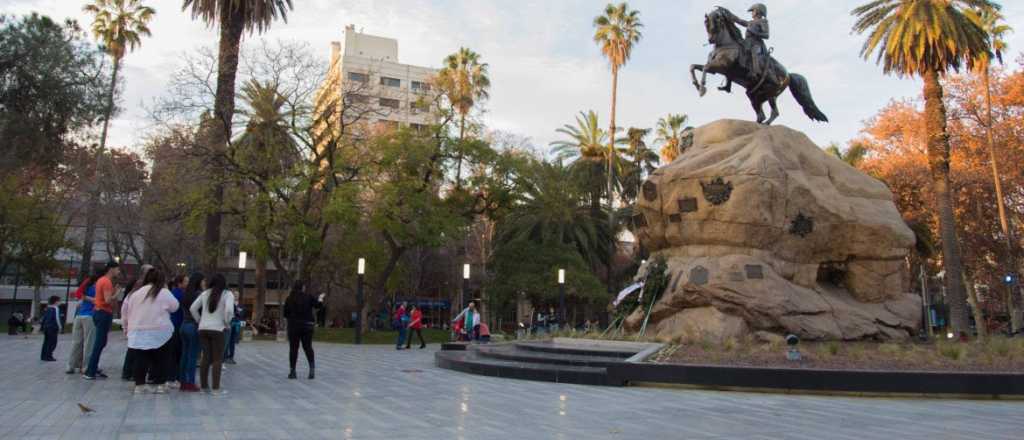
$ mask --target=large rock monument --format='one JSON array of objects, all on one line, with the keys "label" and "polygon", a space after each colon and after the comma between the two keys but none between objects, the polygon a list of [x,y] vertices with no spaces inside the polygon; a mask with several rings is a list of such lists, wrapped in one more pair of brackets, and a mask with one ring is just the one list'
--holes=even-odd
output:
[{"label": "large rock monument", "polygon": [[[920,326],[921,304],[917,296],[907,293],[905,259],[916,238],[897,212],[890,190],[881,182],[827,154],[802,133],[788,128],[734,120],[721,120],[693,130],[692,145],[673,162],[655,171],[643,187],[634,221],[641,242],[652,254],[651,258],[665,257],[670,277],[669,285],[649,316],[648,331],[667,339],[719,339],[755,335],[765,339],[792,332],[806,339],[906,339]],[[626,320],[626,328],[638,329],[644,317],[639,309]]]}]

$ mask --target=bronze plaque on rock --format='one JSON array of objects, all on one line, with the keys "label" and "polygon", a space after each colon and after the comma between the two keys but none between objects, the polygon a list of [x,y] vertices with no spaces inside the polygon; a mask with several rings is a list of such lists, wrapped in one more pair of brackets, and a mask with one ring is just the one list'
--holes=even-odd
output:
[{"label": "bronze plaque on rock", "polygon": [[688,197],[677,200],[679,211],[682,213],[696,212],[698,209],[697,199],[692,197]]},{"label": "bronze plaque on rock", "polygon": [[652,202],[656,200],[658,196],[657,189],[657,185],[650,181],[645,181],[642,186],[642,190],[644,198],[648,201]]}]

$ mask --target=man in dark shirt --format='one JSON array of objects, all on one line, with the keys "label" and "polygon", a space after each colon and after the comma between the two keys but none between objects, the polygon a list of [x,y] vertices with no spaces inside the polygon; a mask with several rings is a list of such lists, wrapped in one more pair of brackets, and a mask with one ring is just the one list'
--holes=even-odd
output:
[{"label": "man in dark shirt", "polygon": [[[768,50],[765,41],[770,37],[769,24],[767,18],[767,8],[764,4],[758,3],[750,7],[747,11],[752,13],[752,19],[748,21],[740,18],[730,12],[728,15],[733,22],[746,28],[745,39],[745,44],[751,55],[751,73],[759,81],[765,70],[769,68]],[[769,70],[768,74],[772,74]]]}]

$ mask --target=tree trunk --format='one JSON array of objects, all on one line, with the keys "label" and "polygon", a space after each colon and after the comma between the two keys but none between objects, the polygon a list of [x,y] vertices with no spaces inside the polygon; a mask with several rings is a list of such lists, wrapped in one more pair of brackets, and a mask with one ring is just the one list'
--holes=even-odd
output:
[{"label": "tree trunk", "polygon": [[[239,56],[241,37],[244,30],[244,23],[240,8],[232,8],[233,2],[219,2],[222,5],[219,18],[220,30],[218,61],[218,70],[214,114],[219,129],[213,145],[218,149],[217,154],[226,154],[230,137],[234,109],[235,85]],[[222,215],[220,211],[224,196],[224,185],[219,180],[218,170],[214,170],[214,187],[212,193],[213,211],[206,216],[204,239],[204,268],[210,274],[218,271],[218,257],[221,251],[220,246]]]},{"label": "tree trunk", "polygon": [[383,298],[386,293],[387,282],[396,267],[398,262],[405,251],[405,247],[399,246],[389,236],[385,236],[389,246],[389,259],[383,270],[379,275],[373,286],[373,295],[368,298],[365,298],[363,308],[360,312],[362,317],[361,321],[364,332],[369,329],[365,318],[367,309],[370,305]]},{"label": "tree trunk", "polygon": [[255,307],[253,313],[253,322],[259,322],[265,312],[267,291],[266,288],[267,282],[266,278],[267,270],[267,257],[257,254],[255,262],[255,281],[257,293]]},{"label": "tree trunk", "polygon": [[607,268],[606,274],[607,280],[607,293],[613,293],[613,264],[616,247],[616,234],[614,210],[613,167],[613,161],[615,154],[615,148],[616,128],[615,124],[616,116],[617,92],[617,81],[618,67],[613,65],[612,68],[612,83],[611,108],[609,138],[609,148],[607,160],[607,177],[608,215],[608,225],[611,236],[609,242]]},{"label": "tree trunk", "polygon": [[996,155],[992,130],[993,126],[992,105],[990,81],[990,71],[987,64],[984,69],[983,80],[985,89],[986,111],[986,135],[996,195],[1000,224],[1006,243],[1006,273],[1014,274],[1014,283],[1008,286],[1010,293],[1007,307],[1010,311],[1011,327],[1013,332],[1021,331],[1022,326],[1020,296],[1014,293],[1014,285],[1020,280],[1016,264],[1013,232],[1009,227],[1004,201],[1001,182]]},{"label": "tree trunk", "polygon": [[120,67],[120,59],[114,57],[111,83],[108,91],[107,104],[101,135],[100,144],[96,154],[89,198],[86,208],[86,222],[82,246],[79,279],[79,283],[92,273],[92,251],[95,240],[95,234],[100,198],[100,174],[101,162],[104,155],[108,133],[109,122],[113,111],[117,80]]},{"label": "tree trunk", "polygon": [[41,286],[37,285],[33,287],[33,294],[29,319],[30,322],[34,322],[38,315],[39,315],[40,305],[42,303],[41,296]]},{"label": "tree trunk", "polygon": [[963,268],[956,227],[950,183],[950,148],[948,135],[946,129],[946,112],[943,100],[943,92],[937,71],[929,69],[924,75],[925,119],[926,131],[928,136],[927,151],[934,195],[938,213],[943,254],[947,300],[950,310],[950,326],[955,333],[968,332],[968,313],[962,276]]},{"label": "tree trunk", "polygon": [[459,150],[457,158],[457,171],[455,184],[457,189],[461,187],[461,170],[463,158],[463,154],[462,150],[465,131],[465,125],[466,115],[461,113],[460,118],[459,145]]}]

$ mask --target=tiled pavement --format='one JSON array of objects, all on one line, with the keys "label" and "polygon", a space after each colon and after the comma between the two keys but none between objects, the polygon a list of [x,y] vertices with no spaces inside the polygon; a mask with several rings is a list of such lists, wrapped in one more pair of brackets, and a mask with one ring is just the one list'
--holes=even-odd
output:
[{"label": "tiled pavement", "polygon": [[[223,381],[229,394],[218,398],[200,394],[130,395],[128,383],[115,379],[91,382],[63,373],[64,362],[44,363],[37,361],[41,339],[0,335],[0,439],[62,438],[183,439],[289,438],[424,439],[904,439],[1024,439],[1024,401],[919,400],[756,394],[652,388],[609,388],[521,381],[469,375],[433,367],[433,349],[398,352],[386,346],[317,345],[317,380],[286,380],[287,344],[267,342],[243,343],[238,347],[238,365],[229,366]],[[124,349],[124,338],[114,335],[102,363],[107,371],[119,371]],[[64,361],[70,346],[69,339],[61,338],[56,356]],[[95,415],[80,415],[76,402],[98,409]]]}]

